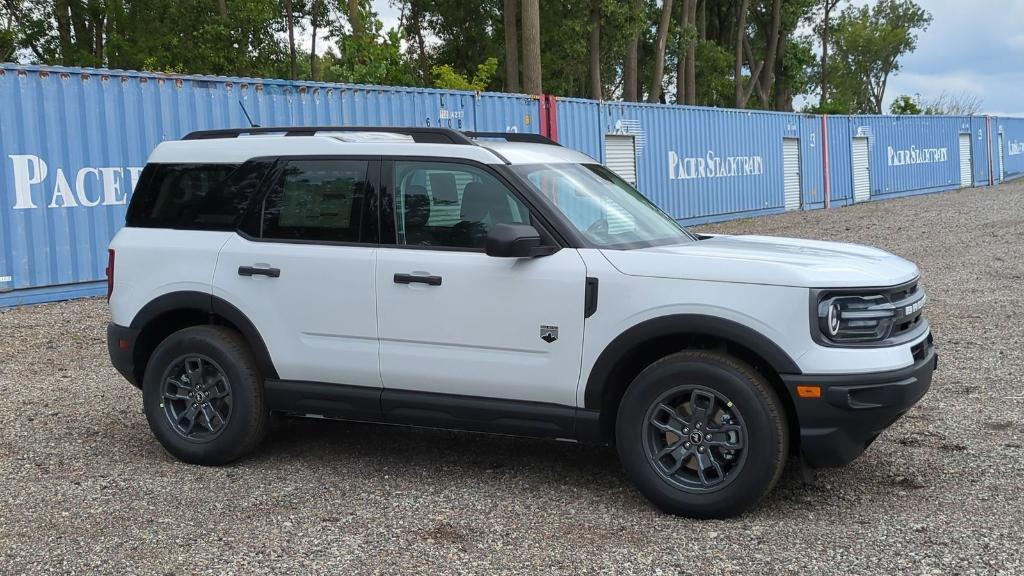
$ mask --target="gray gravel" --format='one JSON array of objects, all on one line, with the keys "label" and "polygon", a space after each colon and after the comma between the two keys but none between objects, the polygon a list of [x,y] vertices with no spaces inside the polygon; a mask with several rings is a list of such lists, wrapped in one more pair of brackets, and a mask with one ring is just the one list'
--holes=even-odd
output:
[{"label": "gray gravel", "polygon": [[735,520],[698,522],[659,514],[628,484],[611,449],[560,443],[324,421],[299,421],[272,437],[258,454],[230,467],[204,468],[180,464],[163,451],[147,430],[139,394],[110,368],[103,339],[108,312],[100,299],[0,311],[0,573],[297,573],[722,574],[1024,573],[1024,379],[1020,374],[1024,325],[1021,310],[1024,276],[1024,187],[1022,183],[721,224],[703,230],[807,237],[875,244],[920,263],[942,362],[930,394],[853,465],[820,473],[816,485],[803,487],[793,469],[759,508]]}]

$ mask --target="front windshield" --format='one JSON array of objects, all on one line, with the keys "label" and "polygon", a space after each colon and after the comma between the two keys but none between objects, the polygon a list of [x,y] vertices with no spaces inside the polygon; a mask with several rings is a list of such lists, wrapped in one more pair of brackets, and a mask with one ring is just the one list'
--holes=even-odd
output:
[{"label": "front windshield", "polygon": [[682,243],[695,240],[680,224],[659,209],[639,192],[607,168],[594,164],[562,164],[547,164],[512,165],[512,169],[525,179],[551,202],[595,247],[623,249]]}]

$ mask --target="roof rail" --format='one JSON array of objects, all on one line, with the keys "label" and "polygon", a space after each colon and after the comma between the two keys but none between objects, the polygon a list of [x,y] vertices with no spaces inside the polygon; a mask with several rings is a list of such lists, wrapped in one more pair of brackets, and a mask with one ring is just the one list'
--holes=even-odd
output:
[{"label": "roof rail", "polygon": [[191,132],[184,136],[182,140],[193,140],[223,138],[234,138],[242,135],[282,133],[286,136],[312,136],[319,132],[372,132],[401,134],[409,136],[417,143],[430,143],[476,145],[475,142],[461,132],[449,128],[435,127],[358,126],[282,126],[280,127],[260,127],[205,130]]},{"label": "roof rail", "polygon": [[466,137],[477,139],[500,139],[509,142],[537,143],[550,145],[561,146],[560,144],[543,135],[531,133],[501,132],[474,132],[468,131],[463,133]]}]

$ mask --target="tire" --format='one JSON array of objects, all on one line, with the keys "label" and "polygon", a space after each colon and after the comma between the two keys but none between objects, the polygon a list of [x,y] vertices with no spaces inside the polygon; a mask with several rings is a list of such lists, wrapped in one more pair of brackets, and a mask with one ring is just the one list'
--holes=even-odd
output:
[{"label": "tire", "polygon": [[618,410],[616,424],[617,451],[626,472],[640,492],[664,512],[697,518],[723,518],[738,515],[750,508],[772,489],[781,475],[786,463],[789,441],[783,406],[768,382],[750,366],[724,353],[705,351],[682,351],[658,360],[640,373],[626,390]]},{"label": "tire", "polygon": [[[225,327],[208,325],[189,327],[173,333],[158,345],[147,364],[143,384],[144,410],[152,432],[167,452],[184,462],[206,465],[219,465],[233,461],[251,452],[265,437],[268,427],[268,415],[264,402],[263,380],[247,344],[237,332]],[[197,380],[206,384],[199,387],[194,384]]]}]

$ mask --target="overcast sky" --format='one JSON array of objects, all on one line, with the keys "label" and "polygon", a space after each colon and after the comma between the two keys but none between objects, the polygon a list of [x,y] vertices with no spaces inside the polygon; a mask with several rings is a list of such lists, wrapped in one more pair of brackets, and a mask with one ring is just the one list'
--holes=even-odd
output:
[{"label": "overcast sky", "polygon": [[[916,51],[902,60],[902,71],[889,79],[886,92],[886,111],[890,101],[900,94],[921,94],[925,99],[936,97],[944,91],[958,93],[965,91],[982,98],[982,113],[1024,115],[1024,0],[916,0],[933,15],[933,21],[928,30],[920,34]],[[373,0],[374,8],[380,15],[387,29],[398,24],[399,12],[386,0]],[[852,0],[860,5],[868,0]]]}]

